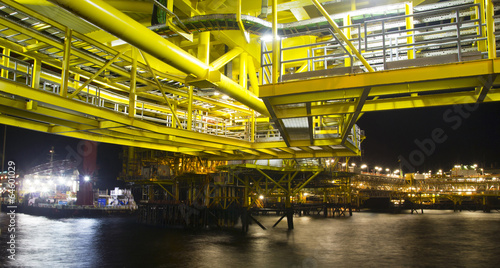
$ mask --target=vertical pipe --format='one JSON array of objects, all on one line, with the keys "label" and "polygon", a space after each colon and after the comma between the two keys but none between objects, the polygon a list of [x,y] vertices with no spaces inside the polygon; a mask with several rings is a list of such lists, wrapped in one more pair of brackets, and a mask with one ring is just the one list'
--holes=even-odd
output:
[{"label": "vertical pipe", "polygon": [[491,59],[495,59],[496,57],[496,42],[494,32],[495,28],[494,17],[493,19],[494,13],[494,8],[492,0],[485,0],[486,2],[486,20],[487,30],[488,52],[488,58]]},{"label": "vertical pipe", "polygon": [[[10,67],[10,58],[9,58],[11,50],[8,48],[4,48],[3,51],[2,61],[2,65],[8,68]],[[2,69],[1,72],[1,77],[6,78],[8,78],[8,70],[6,69]]]},{"label": "vertical pipe", "polygon": [[[413,15],[413,4],[414,3],[410,2],[405,4],[405,15]],[[406,17],[406,30],[414,29],[413,24],[414,26],[413,20],[413,16],[408,16],[410,17]],[[407,40],[407,44],[413,44],[414,42],[413,31],[408,31],[407,34],[408,35]],[[414,51],[413,49],[407,51],[408,59],[413,59],[415,58]]]},{"label": "vertical pipe", "polygon": [[136,103],[137,99],[136,90],[137,68],[137,49],[134,47],[132,47],[131,55],[132,59],[132,65],[130,77],[130,84],[129,103],[128,116],[132,118],[135,117],[136,113]]},{"label": "vertical pipe", "polygon": [[[484,25],[486,23],[485,20],[485,5],[484,0],[474,0],[475,4],[479,4],[479,5],[475,10],[475,17],[480,21],[475,23],[478,25],[477,30],[477,35],[481,38],[485,38],[486,36],[486,27],[480,25]],[[478,51],[485,52],[487,49],[487,41],[485,40],[481,40],[483,41],[478,41]]]},{"label": "vertical pipe", "polygon": [[259,85],[257,76],[257,72],[253,59],[249,54],[247,58],[248,68],[248,73],[250,80],[251,90],[257,97],[259,94]]},{"label": "vertical pipe", "polygon": [[240,86],[241,86],[245,89],[247,89],[247,63],[248,53],[244,52],[240,54],[240,68],[239,80]]},{"label": "vertical pipe", "polygon": [[199,34],[198,53],[198,59],[205,64],[209,65],[210,61],[209,62],[210,48],[210,32],[206,31],[208,32],[202,32]]},{"label": "vertical pipe", "polygon": [[37,89],[39,89],[40,80],[41,68],[41,60],[40,60],[36,58],[34,60],[32,74],[32,79],[31,84],[32,88]]},{"label": "vertical pipe", "polygon": [[272,0],[272,31],[273,39],[272,43],[273,47],[272,54],[272,83],[274,84],[278,83],[278,77],[279,73],[278,71],[280,67],[280,44],[278,34],[278,17],[277,6],[278,0]]},{"label": "vertical pipe", "polygon": [[60,92],[60,96],[65,97],[67,97],[68,84],[69,80],[69,63],[71,55],[71,45],[72,31],[71,29],[67,27],[66,30],[64,44],[64,50],[62,68],[61,87]]},{"label": "vertical pipe", "polygon": [[251,127],[251,132],[250,134],[251,138],[250,140],[252,143],[255,142],[255,136],[256,124],[255,111],[253,111],[252,114],[251,120],[251,124],[250,129]]},{"label": "vertical pipe", "polygon": [[188,88],[188,106],[187,123],[187,130],[192,130],[192,122],[193,112],[192,108],[193,100],[193,88],[194,87],[190,86]]},{"label": "vertical pipe", "polygon": [[[345,15],[343,19],[343,22],[344,26],[349,26],[352,24],[351,21],[350,15]],[[344,33],[347,38],[350,39],[352,38],[351,33],[351,29],[352,28],[348,27],[344,29]],[[346,58],[345,59],[345,67],[350,67],[351,65],[351,59],[352,58],[348,57]],[[346,47],[346,52],[350,55],[352,55],[352,52],[350,48],[348,47]]]}]

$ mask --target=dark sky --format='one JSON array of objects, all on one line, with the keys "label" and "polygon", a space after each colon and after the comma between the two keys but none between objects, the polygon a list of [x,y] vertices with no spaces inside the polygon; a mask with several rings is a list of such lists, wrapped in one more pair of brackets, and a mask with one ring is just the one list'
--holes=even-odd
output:
[{"label": "dark sky", "polygon": [[[365,132],[366,140],[362,143],[363,157],[351,160],[359,164],[363,163],[368,164],[370,168],[377,166],[394,170],[399,167],[398,158],[401,157],[406,165],[405,171],[412,167],[416,171],[425,172],[429,170],[437,171],[438,169],[449,170],[455,164],[477,164],[483,167],[500,167],[500,141],[498,137],[500,129],[500,103],[486,103],[478,106],[451,106],[367,113],[363,115],[358,124]],[[25,170],[35,165],[48,162],[51,145],[55,147],[56,154],[55,159],[66,159],[72,151],[76,151],[80,140],[7,126],[6,160],[15,160],[19,170]],[[122,146],[107,144],[99,144],[97,159],[99,181],[105,182],[103,187],[112,187],[123,184],[115,180],[121,168],[121,160],[118,155],[122,152]],[[3,137],[3,125],[0,129],[0,137]]]},{"label": "dark sky", "polygon": [[[34,166],[48,162],[50,159],[49,151],[53,145],[55,152],[54,160],[70,159],[75,160],[75,155],[78,155],[78,149],[83,150],[81,140],[57,135],[33,131],[25,129],[7,126],[6,153],[6,157],[5,161],[14,160],[19,171],[25,171]],[[119,156],[122,151],[122,146],[102,143],[98,143],[97,150],[97,172],[95,176],[98,182],[97,187],[110,189],[119,186],[123,186],[123,182],[116,180],[121,168],[121,160]],[[0,148],[3,146],[4,126],[0,126]]]},{"label": "dark sky", "polygon": [[484,168],[498,167],[500,163],[500,142],[498,136],[500,132],[500,103],[485,103],[480,105],[456,106],[448,106],[367,113],[358,121],[358,125],[365,131],[366,139],[362,144],[363,155],[362,160],[356,160],[372,166],[379,165],[385,168],[395,169],[399,166],[398,162],[399,156],[410,165],[422,173],[430,170],[437,171],[438,169],[449,170],[456,164],[477,164]]}]

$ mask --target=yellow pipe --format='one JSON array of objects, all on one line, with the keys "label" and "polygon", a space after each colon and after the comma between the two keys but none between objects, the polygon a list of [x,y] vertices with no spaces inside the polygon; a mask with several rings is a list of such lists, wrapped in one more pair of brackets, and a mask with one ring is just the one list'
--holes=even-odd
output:
[{"label": "yellow pipe", "polygon": [[200,79],[206,79],[210,71],[217,74],[210,77],[220,76],[220,81],[213,81],[217,84],[220,91],[262,114],[269,116],[269,113],[263,101],[258,98],[253,94],[237,84],[216,70],[209,70],[209,66],[167,40],[163,38],[136,21],[101,0],[82,0],[78,1],[70,0],[51,0],[51,1],[85,19],[108,32],[129,43],[162,61],[185,73],[193,75]]},{"label": "yellow pipe", "polygon": [[210,67],[216,70],[220,69],[221,68],[229,62],[235,58],[239,55],[244,51],[243,49],[239,47],[235,47],[235,48],[229,51],[225,54],[221,56],[210,64]]},{"label": "yellow pipe", "polygon": [[[107,3],[117,9],[123,12],[143,13],[147,14],[151,14],[153,9],[153,5],[152,1],[150,2],[144,2],[128,0],[129,1],[123,0],[103,0]],[[41,6],[53,6],[49,1],[45,0],[15,0],[20,4],[24,5]]]},{"label": "yellow pipe", "polygon": [[[476,22],[476,25],[478,25],[477,32],[477,34],[479,34],[481,29],[482,34],[481,37],[482,38],[486,37],[486,27],[480,25],[485,25],[486,22],[484,14],[485,6],[484,0],[475,0],[474,2],[475,4],[479,4],[479,7],[475,8],[475,19],[481,18],[480,22]],[[478,41],[478,50],[484,53],[487,49],[487,41]]]},{"label": "yellow pipe", "polygon": [[193,110],[192,112],[193,96],[193,87],[191,86],[189,87],[188,88],[188,106],[187,123],[187,130],[192,130],[192,116]]},{"label": "yellow pipe", "polygon": [[247,60],[248,54],[245,52],[240,55],[240,69],[239,82],[242,87],[246,89],[247,87]]},{"label": "yellow pipe", "polygon": [[493,0],[486,0],[486,12],[487,30],[488,52],[488,58],[491,59],[495,59],[496,57],[496,42],[494,33],[495,27],[494,18],[493,20],[494,12],[494,7],[492,1]]},{"label": "yellow pipe", "polygon": [[133,47],[131,52],[132,62],[130,84],[129,104],[128,111],[129,117],[133,118],[136,114],[136,106],[137,96],[136,91],[137,69],[137,49]]},{"label": "yellow pipe", "polygon": [[[405,15],[413,15],[413,3],[411,2],[405,4]],[[411,17],[406,17],[405,21],[406,23],[406,30],[413,29],[413,16],[409,16]],[[412,44],[414,43],[413,36],[413,31],[408,31],[410,32],[407,32],[408,37],[407,38],[407,44]],[[408,59],[414,59],[414,53],[413,49],[407,51]]]},{"label": "yellow pipe", "polygon": [[[344,16],[343,20],[344,26],[352,26],[350,14],[349,16],[348,14]],[[344,29],[347,40],[352,38],[351,33],[351,28],[349,27]],[[350,67],[351,65],[351,58],[345,58],[345,67]],[[352,51],[347,47],[346,49],[349,54],[352,55]]]},{"label": "yellow pipe", "polygon": [[201,32],[199,35],[198,53],[198,57],[200,61],[208,65],[209,64],[210,40],[210,32]]},{"label": "yellow pipe", "polygon": [[[10,56],[11,49],[7,48],[5,48],[3,49],[2,64],[4,66],[10,66],[10,60],[9,56]],[[8,70],[4,69],[2,69],[1,72],[1,77],[8,78]]]},{"label": "yellow pipe", "polygon": [[272,83],[274,84],[278,83],[278,78],[279,72],[278,72],[280,64],[280,47],[278,37],[278,25],[277,4],[278,0],[272,0],[272,33],[273,39],[272,44],[273,48],[272,55]]},{"label": "yellow pipe", "polygon": [[95,73],[82,85],[69,96],[67,97],[70,98],[70,99],[77,95],[77,94],[87,86],[97,77],[112,64],[124,53],[124,50],[122,50],[111,59],[100,69]]},{"label": "yellow pipe", "polygon": [[71,54],[71,45],[72,31],[70,28],[66,28],[65,38],[64,43],[64,50],[62,68],[61,86],[60,91],[60,96],[65,97],[67,97],[68,84],[69,80],[69,70],[70,68],[69,63]]},{"label": "yellow pipe", "polygon": [[327,20],[329,23],[334,29],[334,30],[340,37],[348,46],[356,56],[363,64],[367,69],[370,72],[374,72],[374,70],[356,48],[348,39],[340,29],[333,19],[332,19],[328,13],[318,1],[319,0],[312,0],[313,3],[322,14]]},{"label": "yellow pipe", "polygon": [[254,94],[258,96],[259,92],[259,86],[258,79],[256,73],[257,73],[253,59],[251,56],[248,56],[247,60],[248,64],[248,74],[250,79],[251,89]]}]

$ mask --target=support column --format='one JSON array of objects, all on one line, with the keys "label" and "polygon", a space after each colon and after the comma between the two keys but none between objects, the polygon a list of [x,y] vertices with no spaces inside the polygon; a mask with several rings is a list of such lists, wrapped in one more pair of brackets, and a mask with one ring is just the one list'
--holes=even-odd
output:
[{"label": "support column", "polygon": [[255,111],[252,112],[251,120],[250,129],[251,127],[250,132],[250,140],[252,143],[255,142],[255,136],[256,124]]},{"label": "support column", "polygon": [[291,230],[295,229],[294,228],[293,219],[293,210],[291,202],[291,196],[292,192],[291,185],[291,177],[289,174],[289,179],[287,184],[287,188],[285,200],[285,208],[287,216],[288,229]]},{"label": "support column", "polygon": [[192,108],[193,100],[193,88],[194,87],[190,86],[188,88],[188,103],[187,126],[187,130],[192,130],[192,122],[193,112]]},{"label": "support column", "polygon": [[[411,2],[405,4],[405,15],[413,15],[413,3]],[[414,25],[413,20],[413,16],[411,16],[406,18],[406,29],[409,30],[414,28],[413,25]],[[414,42],[413,31],[408,31],[410,32],[407,32],[408,37],[407,38],[407,44],[413,44]],[[413,59],[415,58],[414,51],[413,49],[407,51],[408,60],[409,59]],[[413,45],[410,47],[414,47]]]},{"label": "support column", "polygon": [[199,60],[208,65],[209,65],[210,43],[210,32],[201,32],[199,35],[198,52],[198,56]]},{"label": "support column", "polygon": [[240,54],[240,65],[239,72],[240,70],[239,81],[240,85],[244,88],[247,89],[247,63],[248,53],[244,52]]},{"label": "support column", "polygon": [[[352,25],[350,15],[345,15],[343,19],[343,24],[344,26],[348,26]],[[350,39],[352,38],[351,33],[351,28],[345,28],[344,31],[346,38]],[[345,63],[345,67],[350,67],[352,63],[351,62],[351,57],[347,57],[344,61]],[[352,51],[347,45],[346,50],[347,50],[346,52],[350,55],[352,55]]]},{"label": "support column", "polygon": [[65,97],[67,97],[67,93],[69,80],[69,63],[71,55],[71,45],[72,31],[70,28],[66,28],[65,38],[64,43],[64,50],[62,66],[61,86],[60,91],[60,96]]},{"label": "support column", "polygon": [[278,35],[278,19],[277,6],[278,0],[272,0],[272,34],[273,38],[272,45],[273,46],[272,53],[272,83],[274,84],[278,83],[279,79],[280,59],[281,50],[280,52],[280,41]]},{"label": "support column", "polygon": [[32,79],[31,84],[32,88],[37,89],[39,89],[40,82],[41,66],[41,60],[40,60],[36,58],[35,57],[32,72]]},{"label": "support column", "polygon": [[132,48],[131,54],[132,60],[132,65],[130,83],[129,104],[129,108],[128,113],[129,117],[134,118],[136,114],[136,103],[137,99],[136,90],[137,68],[137,50],[136,48]]},{"label": "support column", "polygon": [[[475,0],[474,2],[475,4],[479,4],[479,7],[475,9],[475,19],[480,19],[480,21],[475,23],[477,25],[477,32],[476,30],[477,35],[480,35],[480,38],[486,38],[486,27],[484,26],[479,26],[481,25],[485,25],[486,22],[485,17],[485,4],[484,0]],[[487,50],[487,40],[483,40],[481,41],[477,41],[477,43],[478,51],[482,52],[486,52]]]},{"label": "support column", "polygon": [[[9,58],[11,50],[8,48],[4,48],[3,51],[2,61],[2,65],[7,68],[11,67],[10,66],[10,58]],[[8,78],[8,70],[4,69],[2,69],[1,72],[1,77],[6,78]]]},{"label": "support column", "polygon": [[257,70],[255,67],[254,60],[250,55],[247,57],[248,69],[248,74],[250,81],[251,88],[251,92],[258,96],[259,94],[259,84],[257,74]]},{"label": "support column", "polygon": [[495,29],[495,25],[493,15],[494,17],[494,8],[492,0],[485,0],[486,2],[486,20],[487,30],[488,52],[488,58],[491,59],[495,59],[496,57],[496,38],[494,33]]}]

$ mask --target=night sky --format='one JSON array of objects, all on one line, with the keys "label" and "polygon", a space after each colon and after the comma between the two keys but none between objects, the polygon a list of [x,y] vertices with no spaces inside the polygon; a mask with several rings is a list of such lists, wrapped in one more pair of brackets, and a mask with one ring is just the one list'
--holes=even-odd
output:
[{"label": "night sky", "polygon": [[[405,172],[414,171],[426,172],[430,170],[437,171],[438,169],[449,170],[456,164],[477,164],[484,168],[500,167],[500,142],[497,136],[500,132],[500,103],[486,103],[476,106],[450,106],[367,113],[359,120],[358,124],[365,133],[366,139],[362,144],[363,157],[350,160],[358,164],[367,164],[371,170],[377,166],[394,170],[399,168],[398,158],[402,160]],[[72,151],[76,151],[80,140],[57,135],[43,133],[12,127],[7,127],[6,160],[14,160],[19,170],[26,170],[35,165],[48,162],[50,147],[54,146],[56,154],[54,159],[65,159]],[[98,148],[97,164],[98,169],[97,177],[101,187],[111,187],[124,185],[115,178],[117,178],[121,168],[121,160],[119,156],[122,151],[122,146],[99,143]],[[0,137],[3,137],[3,125],[0,129]]]}]

